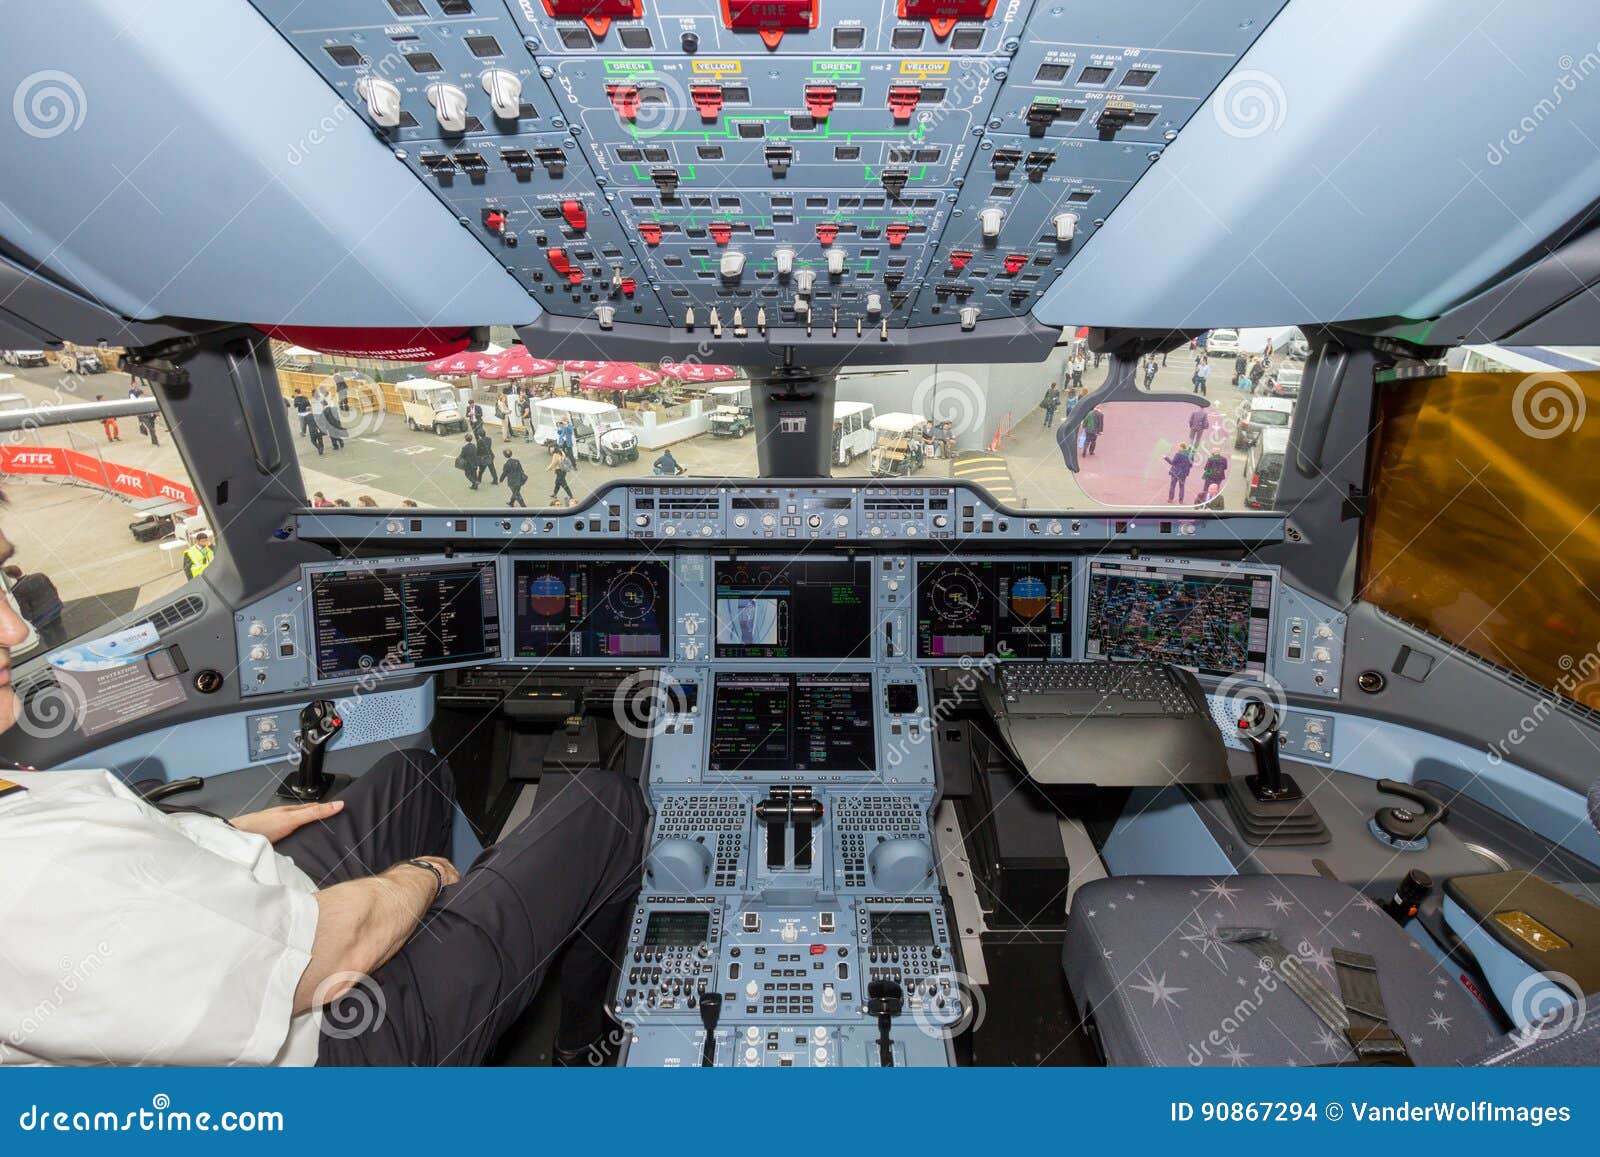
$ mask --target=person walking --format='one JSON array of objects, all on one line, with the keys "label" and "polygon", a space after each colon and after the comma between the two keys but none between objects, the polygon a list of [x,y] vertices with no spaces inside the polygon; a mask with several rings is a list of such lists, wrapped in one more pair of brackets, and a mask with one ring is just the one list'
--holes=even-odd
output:
[{"label": "person walking", "polygon": [[349,413],[351,409],[348,395],[349,390],[347,382],[341,373],[336,373],[334,377],[334,387],[338,404],[338,408],[341,413]]},{"label": "person walking", "polygon": [[209,532],[202,530],[195,535],[192,544],[183,551],[182,558],[184,572],[188,578],[199,577],[211,564],[215,556]]},{"label": "person walking", "polygon": [[1169,466],[1169,489],[1167,503],[1184,503],[1186,482],[1194,466],[1194,462],[1187,443],[1180,443],[1173,455],[1164,457],[1163,461]]},{"label": "person walking", "polygon": [[1081,429],[1084,436],[1083,445],[1083,451],[1086,456],[1095,456],[1098,439],[1104,427],[1103,415],[1098,407],[1094,407],[1084,418]]},{"label": "person walking", "polygon": [[563,417],[558,421],[556,429],[558,445],[565,455],[568,461],[570,469],[575,471],[577,467],[576,442],[574,426],[568,418]]},{"label": "person walking", "polygon": [[478,490],[481,473],[476,439],[469,433],[464,436],[464,441],[454,461],[454,467],[462,472],[469,484],[469,489]]},{"label": "person walking", "polygon": [[325,436],[320,424],[313,417],[309,425],[309,440],[320,457],[325,455]]},{"label": "person walking", "polygon": [[534,429],[533,396],[531,392],[525,390],[520,396],[521,417],[523,424],[524,442],[529,443],[534,440]]},{"label": "person walking", "polygon": [[1043,428],[1050,429],[1054,423],[1056,412],[1059,407],[1061,398],[1061,391],[1052,383],[1048,388],[1041,403],[1041,407],[1044,413]]},{"label": "person walking", "polygon": [[1149,390],[1152,386],[1157,373],[1157,365],[1154,356],[1146,358],[1144,372],[1144,385],[1146,390]]},{"label": "person walking", "polygon": [[50,578],[41,572],[25,573],[18,565],[8,565],[3,568],[20,615],[34,627],[43,646],[52,649],[66,642],[67,636],[62,620],[64,605],[57,589]]},{"label": "person walking", "polygon": [[548,470],[555,475],[550,499],[551,505],[555,504],[557,496],[564,491],[569,502],[575,501],[575,497],[569,485],[567,477],[568,469],[566,457],[559,445],[552,448]]},{"label": "person walking", "polygon": [[[121,441],[118,422],[115,417],[108,416],[102,419],[102,424],[108,443]],[[104,395],[96,395],[96,401],[105,401]]]},{"label": "person walking", "polygon": [[480,474],[487,473],[491,482],[498,484],[500,480],[496,466],[491,437],[481,427],[475,439],[480,469]]},{"label": "person walking", "polygon": [[1086,359],[1081,345],[1073,354],[1070,360],[1071,384],[1074,390],[1081,388],[1083,376],[1086,369]]},{"label": "person walking", "polygon": [[1208,423],[1208,408],[1203,406],[1195,406],[1188,417],[1188,430],[1191,444],[1198,446],[1207,429]]},{"label": "person walking", "polygon": [[1210,369],[1208,360],[1202,360],[1195,372],[1195,391],[1202,396],[1208,396],[1207,387]]},{"label": "person walking", "polygon": [[321,421],[325,426],[331,448],[336,451],[342,450],[345,445],[345,428],[331,400],[325,399],[321,413]]},{"label": "person walking", "polygon": [[528,479],[525,469],[509,448],[503,451],[504,460],[501,470],[501,477],[509,489],[508,507],[526,507],[526,502],[522,494],[522,490]]},{"label": "person walking", "polygon": [[311,438],[311,431],[315,424],[311,402],[300,389],[296,389],[291,400],[299,420],[300,432],[303,437]]},{"label": "person walking", "polygon": [[466,407],[465,416],[471,433],[476,437],[482,433],[484,420],[482,405],[473,399]]},{"label": "person walking", "polygon": [[1211,453],[1202,466],[1202,487],[1196,505],[1203,508],[1212,498],[1220,495],[1228,473],[1230,464],[1228,457],[1219,450]]}]

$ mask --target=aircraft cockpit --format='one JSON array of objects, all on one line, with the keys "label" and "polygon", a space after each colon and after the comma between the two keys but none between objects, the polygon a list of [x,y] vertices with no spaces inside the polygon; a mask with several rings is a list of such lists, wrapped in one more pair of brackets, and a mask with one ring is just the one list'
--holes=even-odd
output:
[{"label": "aircraft cockpit", "polygon": [[[1486,2],[1320,5],[1308,0],[781,0],[673,6],[653,0],[239,0],[136,6],[85,0],[7,10],[0,124],[0,465],[9,647],[0,723],[0,879],[61,873],[49,919],[0,882],[4,925],[96,962],[73,981],[109,1025],[142,961],[164,955],[162,993],[209,952],[239,960],[193,1008],[95,1037],[34,1010],[51,977],[18,963],[26,1002],[0,1000],[0,1062],[791,1068],[1501,1066],[1594,1064],[1600,969],[1600,610],[1587,401],[1600,398],[1596,163],[1595,10],[1564,2],[1536,21]],[[250,947],[211,926],[185,953],[89,908],[100,889],[124,911],[230,912],[229,881],[253,888]],[[87,853],[101,823],[135,864],[132,824],[193,845],[195,881]],[[377,879],[415,908],[383,946],[344,917]],[[253,997],[259,1020],[230,1029],[215,1009]]]}]

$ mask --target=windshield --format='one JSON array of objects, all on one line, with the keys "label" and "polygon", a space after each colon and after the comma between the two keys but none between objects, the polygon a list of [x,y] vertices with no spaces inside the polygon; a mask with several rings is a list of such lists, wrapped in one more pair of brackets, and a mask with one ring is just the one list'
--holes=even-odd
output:
[{"label": "windshield", "polygon": [[[489,355],[454,355],[436,367],[309,355],[302,349],[279,365],[285,399],[310,398],[309,416],[299,416],[295,442],[311,496],[331,504],[499,509],[512,498],[501,476],[508,451],[530,479],[523,500],[534,506],[568,503],[549,466],[553,447],[566,459],[564,480],[578,502],[607,482],[662,473],[657,463],[670,447],[673,475],[711,480],[759,477],[750,371],[738,365],[556,362],[518,345],[513,331],[496,329]],[[1118,398],[1090,398],[1107,380],[1110,362],[1067,337],[1038,365],[936,364],[887,368],[845,368],[837,374],[830,456],[834,477],[964,479],[987,488],[999,501],[1020,509],[1063,510],[1174,508],[1229,510],[1270,507],[1276,498],[1250,485],[1246,459],[1253,441],[1250,427],[1287,425],[1287,415],[1249,412],[1253,401],[1271,394],[1293,330],[1233,332],[1236,352],[1209,354],[1200,342],[1139,362],[1134,392]],[[443,385],[416,388],[408,410],[397,384],[436,373]],[[501,377],[500,358],[515,376]],[[338,430],[328,424],[329,399]]]}]

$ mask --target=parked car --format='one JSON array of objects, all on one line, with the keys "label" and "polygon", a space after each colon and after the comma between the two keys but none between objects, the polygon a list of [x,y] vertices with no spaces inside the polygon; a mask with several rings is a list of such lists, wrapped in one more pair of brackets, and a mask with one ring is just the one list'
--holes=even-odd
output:
[{"label": "parked car", "polygon": [[1240,353],[1240,342],[1238,330],[1233,329],[1215,329],[1208,333],[1205,344],[1205,349],[1208,356],[1226,355],[1231,356]]},{"label": "parked car", "polygon": [[106,367],[98,353],[93,350],[69,345],[65,346],[58,356],[59,364],[66,372],[80,374],[96,374],[106,372]]},{"label": "parked car", "polygon": [[1268,396],[1284,398],[1298,398],[1303,378],[1304,363],[1296,361],[1286,361],[1271,372],[1267,379],[1264,392]]},{"label": "parked car", "polygon": [[47,362],[44,350],[5,350],[0,355],[7,364],[18,367],[46,366]]},{"label": "parked car", "polygon": [[1261,437],[1264,430],[1288,427],[1296,404],[1295,398],[1265,396],[1252,399],[1237,425],[1234,444],[1235,449],[1246,449]]},{"label": "parked car", "polygon": [[1265,429],[1260,438],[1250,447],[1246,457],[1247,489],[1244,505],[1253,509],[1272,509],[1276,504],[1276,497],[1288,448],[1289,431],[1285,428]]}]

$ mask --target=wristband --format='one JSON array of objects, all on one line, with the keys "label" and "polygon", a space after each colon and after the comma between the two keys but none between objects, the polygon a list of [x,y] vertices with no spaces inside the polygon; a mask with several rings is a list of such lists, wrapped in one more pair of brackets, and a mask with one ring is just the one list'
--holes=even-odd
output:
[{"label": "wristband", "polygon": [[424,869],[434,877],[436,884],[435,901],[443,891],[445,884],[442,873],[434,864],[422,859],[411,859],[403,862],[406,865]]}]

